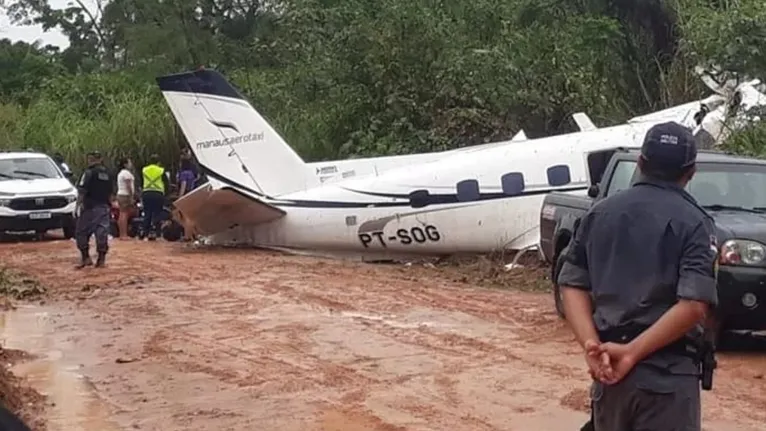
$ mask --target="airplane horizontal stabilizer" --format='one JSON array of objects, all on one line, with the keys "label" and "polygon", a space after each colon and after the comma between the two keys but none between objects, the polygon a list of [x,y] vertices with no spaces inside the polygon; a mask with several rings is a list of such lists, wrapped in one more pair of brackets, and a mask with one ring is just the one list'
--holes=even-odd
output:
[{"label": "airplane horizontal stabilizer", "polygon": [[517,134],[512,137],[511,141],[514,142],[525,141],[529,139],[522,128]]},{"label": "airplane horizontal stabilizer", "polygon": [[585,113],[579,112],[572,115],[573,118],[580,130],[584,132],[589,131],[597,130],[598,128]]},{"label": "airplane horizontal stabilizer", "polygon": [[286,214],[283,210],[264,202],[253,196],[232,186],[221,184],[217,188],[209,182],[177,200],[174,205],[177,212],[176,216],[186,229],[198,235],[210,235],[222,232],[239,225],[255,225],[269,222],[282,217]]}]

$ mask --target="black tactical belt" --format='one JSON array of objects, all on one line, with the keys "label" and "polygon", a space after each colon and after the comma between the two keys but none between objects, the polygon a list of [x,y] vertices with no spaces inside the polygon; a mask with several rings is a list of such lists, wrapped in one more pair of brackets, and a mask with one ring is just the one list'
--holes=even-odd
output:
[{"label": "black tactical belt", "polygon": [[[598,331],[599,337],[602,343],[608,342],[623,343],[627,343],[636,338],[650,326],[647,325],[628,325],[609,329],[604,331]],[[661,353],[670,353],[690,357],[696,361],[700,361],[699,345],[687,337],[682,338],[656,351],[654,354]]]}]

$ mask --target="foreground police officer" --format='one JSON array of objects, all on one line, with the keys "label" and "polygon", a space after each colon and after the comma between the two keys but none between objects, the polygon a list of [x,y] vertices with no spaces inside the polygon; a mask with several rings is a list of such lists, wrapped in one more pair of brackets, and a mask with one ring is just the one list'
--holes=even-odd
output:
[{"label": "foreground police officer", "polygon": [[148,235],[148,240],[155,240],[157,236],[157,228],[161,217],[165,202],[165,198],[169,184],[169,180],[168,175],[164,168],[160,166],[159,156],[156,153],[150,156],[149,164],[142,169],[142,203],[144,212],[143,225],[143,232]]},{"label": "foreground police officer", "polygon": [[81,253],[81,261],[77,268],[82,268],[93,264],[89,254],[89,244],[90,236],[95,234],[97,251],[98,255],[96,267],[104,267],[106,255],[108,251],[108,237],[110,225],[110,209],[113,193],[113,184],[111,176],[107,168],[102,164],[102,155],[98,152],[92,152],[87,155],[88,167],[83,174],[78,184],[79,191],[77,205],[79,215],[77,219],[76,234],[76,244]]},{"label": "foreground police officer", "polygon": [[713,222],[684,188],[695,172],[696,150],[694,138],[687,129],[677,123],[665,123],[653,126],[645,137],[638,163],[641,177],[632,187],[596,203],[583,218],[565,258],[558,282],[562,289],[566,317],[584,350],[591,373],[596,379],[591,389],[595,431],[683,430],[697,431],[701,429],[699,358],[695,352],[702,333],[701,323],[709,310],[717,304],[717,290],[714,269],[716,255]]}]

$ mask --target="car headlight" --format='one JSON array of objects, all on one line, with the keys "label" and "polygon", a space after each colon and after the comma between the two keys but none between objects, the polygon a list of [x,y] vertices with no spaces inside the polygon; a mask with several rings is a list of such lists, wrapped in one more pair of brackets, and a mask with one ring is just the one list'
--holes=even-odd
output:
[{"label": "car headlight", "polygon": [[68,203],[76,202],[77,198],[77,191],[75,188],[71,187],[57,192],[63,194],[67,200]]},{"label": "car headlight", "polygon": [[720,253],[720,263],[723,265],[759,265],[765,263],[766,259],[766,245],[760,243],[755,241],[736,239],[727,241],[721,246]]},{"label": "car headlight", "polygon": [[5,207],[9,206],[11,201],[14,194],[5,192],[0,192],[0,207]]}]

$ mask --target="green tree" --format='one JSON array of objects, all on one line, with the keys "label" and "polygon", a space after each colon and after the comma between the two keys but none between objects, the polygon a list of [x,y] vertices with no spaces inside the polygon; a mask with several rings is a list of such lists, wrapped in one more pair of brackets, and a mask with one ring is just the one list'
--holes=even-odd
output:
[{"label": "green tree", "polygon": [[17,42],[13,43],[7,39],[0,39],[0,68],[3,72],[0,76],[0,102],[6,103],[17,102],[23,105],[28,104],[46,80],[52,77],[60,75],[63,71],[57,56],[57,50],[52,46],[42,47],[38,44],[28,44],[24,42]]}]

